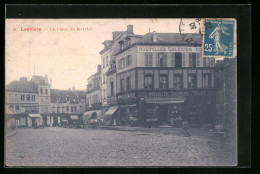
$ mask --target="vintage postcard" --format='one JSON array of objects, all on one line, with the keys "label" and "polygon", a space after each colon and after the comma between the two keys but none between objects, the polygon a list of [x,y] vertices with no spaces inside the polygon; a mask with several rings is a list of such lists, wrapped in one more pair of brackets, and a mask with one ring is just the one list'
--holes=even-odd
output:
[{"label": "vintage postcard", "polygon": [[237,72],[237,36],[236,19],[226,18],[182,18],[122,19],[6,19],[5,39],[5,167],[31,167],[54,166],[79,167],[102,166],[237,166],[237,84],[236,80]]}]

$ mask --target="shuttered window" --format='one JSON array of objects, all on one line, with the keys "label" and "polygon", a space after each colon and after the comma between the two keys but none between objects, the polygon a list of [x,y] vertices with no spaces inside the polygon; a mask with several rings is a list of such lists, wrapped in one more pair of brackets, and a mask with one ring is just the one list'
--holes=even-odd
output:
[{"label": "shuttered window", "polygon": [[157,66],[160,67],[167,67],[167,54],[163,53],[158,53],[157,56]]},{"label": "shuttered window", "polygon": [[151,54],[149,54],[149,66],[152,67],[153,65],[153,55]]},{"label": "shuttered window", "polygon": [[196,67],[196,53],[189,53],[189,67]]},{"label": "shuttered window", "polygon": [[215,59],[214,58],[210,58],[210,67],[214,67],[215,65]]},{"label": "shuttered window", "polygon": [[183,53],[182,56],[182,67],[186,67],[185,60],[185,53]]},{"label": "shuttered window", "polygon": [[145,56],[145,66],[148,67],[149,66],[148,61],[149,61],[148,58],[149,60],[148,53],[146,53]]},{"label": "shuttered window", "polygon": [[175,65],[175,54],[173,52],[171,55],[171,61],[170,65],[174,67]]},{"label": "shuttered window", "polygon": [[182,54],[180,53],[175,53],[175,67],[182,67]]},{"label": "shuttered window", "polygon": [[199,53],[196,53],[196,67],[200,67],[200,57]]}]

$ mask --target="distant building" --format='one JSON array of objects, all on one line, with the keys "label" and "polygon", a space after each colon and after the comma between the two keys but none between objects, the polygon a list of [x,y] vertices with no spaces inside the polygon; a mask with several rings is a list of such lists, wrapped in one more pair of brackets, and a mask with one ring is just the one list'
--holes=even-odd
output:
[{"label": "distant building", "polygon": [[[8,119],[11,118],[12,122],[18,127],[26,126],[31,127],[38,126],[43,124],[46,126],[54,126],[60,124],[62,119],[69,119],[67,118],[73,115],[77,115],[77,119],[84,114],[86,105],[86,93],[82,90],[75,90],[74,86],[71,90],[62,90],[50,89],[50,84],[48,81],[48,76],[33,76],[29,82],[26,77],[21,77],[19,81],[13,81],[6,86],[6,114]],[[70,117],[73,119],[76,117]]]},{"label": "distant building", "polygon": [[227,133],[232,134],[234,138],[235,136],[236,125],[237,107],[237,58],[226,58],[223,60],[219,61],[216,63],[215,72],[215,76],[216,98],[216,105],[217,115],[215,121],[217,125],[221,125],[221,128],[227,132]]},{"label": "distant building", "polygon": [[[49,91],[49,85],[47,76],[43,77],[39,76],[33,76],[29,82],[26,77],[21,77],[19,81],[15,80],[8,84],[5,89],[6,91],[6,114],[15,118],[15,125],[19,127],[24,126],[32,127],[38,125],[42,125],[42,116],[38,113],[48,113],[50,105],[49,104],[50,100]],[[47,94],[43,93],[47,91]]]},{"label": "distant building", "polygon": [[39,109],[39,113],[42,114],[48,114],[50,111],[50,83],[48,81],[48,77],[47,75],[43,77],[44,76],[36,76],[34,75],[31,80],[33,82],[38,86]]},{"label": "distant building", "polygon": [[87,80],[88,82],[86,92],[86,104],[87,106],[85,116],[87,117],[91,117],[93,114],[98,116],[98,118],[103,118],[102,111],[102,103],[101,84],[102,86],[101,79],[101,65],[98,65],[97,68],[97,72],[89,77]]},{"label": "distant building", "polygon": [[[73,123],[71,122],[76,121],[78,122],[81,118],[85,111],[86,103],[86,97],[85,99],[86,93],[82,90],[77,90],[76,91],[74,87],[72,89],[66,90],[52,89],[50,90],[51,102],[51,110],[50,114],[51,118],[50,120],[50,124],[54,125],[59,125],[66,122],[67,123]],[[47,125],[49,123],[48,119],[47,121]]]},{"label": "distant building", "polygon": [[102,109],[101,104],[102,106],[101,99],[101,65],[98,65],[97,68],[97,72],[89,77],[86,91],[86,98],[87,110],[93,110],[97,109],[101,110]]}]

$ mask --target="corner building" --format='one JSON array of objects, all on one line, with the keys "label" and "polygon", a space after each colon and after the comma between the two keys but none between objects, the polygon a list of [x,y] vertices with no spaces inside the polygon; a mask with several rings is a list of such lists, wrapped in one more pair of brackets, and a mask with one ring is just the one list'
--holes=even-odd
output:
[{"label": "corner building", "polygon": [[[128,46],[132,42],[133,42],[139,38],[141,38],[141,36],[139,35],[135,35],[133,29],[133,25],[127,25],[127,27],[125,31],[113,31],[112,34],[112,40],[105,40],[102,44],[104,45],[104,49],[102,49],[99,53],[101,56],[101,92],[102,112],[102,116],[105,117],[106,113],[110,113],[111,113],[111,109],[109,112],[108,111],[110,107],[109,102],[111,105],[111,98],[112,97],[108,98],[108,93],[112,92],[107,90],[109,85],[110,87],[112,78],[108,78],[107,73],[112,71],[111,70],[111,66],[115,60],[115,54],[117,53],[124,48]],[[113,95],[116,94],[114,91]]]},{"label": "corner building", "polygon": [[[192,124],[196,125],[209,124],[214,122],[214,115],[215,111],[214,106],[214,74],[215,58],[202,58],[201,53],[201,46],[202,40],[201,35],[192,34],[166,33],[157,33],[153,32],[145,35],[141,38],[133,42],[126,46],[120,46],[121,50],[115,54],[116,58],[116,70],[112,71],[108,75],[112,77],[116,72],[116,88],[109,84],[107,86],[108,94],[108,98],[116,98],[116,102],[118,107],[117,116],[118,124],[125,125],[129,124],[129,116],[137,117],[137,121],[139,125],[145,125],[152,120],[154,125],[169,125],[174,126],[174,120],[181,119],[187,119]],[[114,99],[111,105],[114,105],[115,101]],[[116,92],[112,91],[116,89]],[[120,43],[123,44],[122,40]]]}]

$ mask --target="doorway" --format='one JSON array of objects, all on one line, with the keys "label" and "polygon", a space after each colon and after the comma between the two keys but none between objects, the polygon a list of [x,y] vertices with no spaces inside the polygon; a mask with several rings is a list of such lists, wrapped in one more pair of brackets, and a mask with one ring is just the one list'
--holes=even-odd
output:
[{"label": "doorway", "polygon": [[166,104],[162,105],[159,105],[158,110],[158,124],[161,125],[166,125],[168,124],[169,116],[168,109],[168,105],[164,105]]},{"label": "doorway", "polygon": [[35,118],[31,118],[32,122],[32,127],[35,127],[36,125],[35,120],[36,122]]}]

